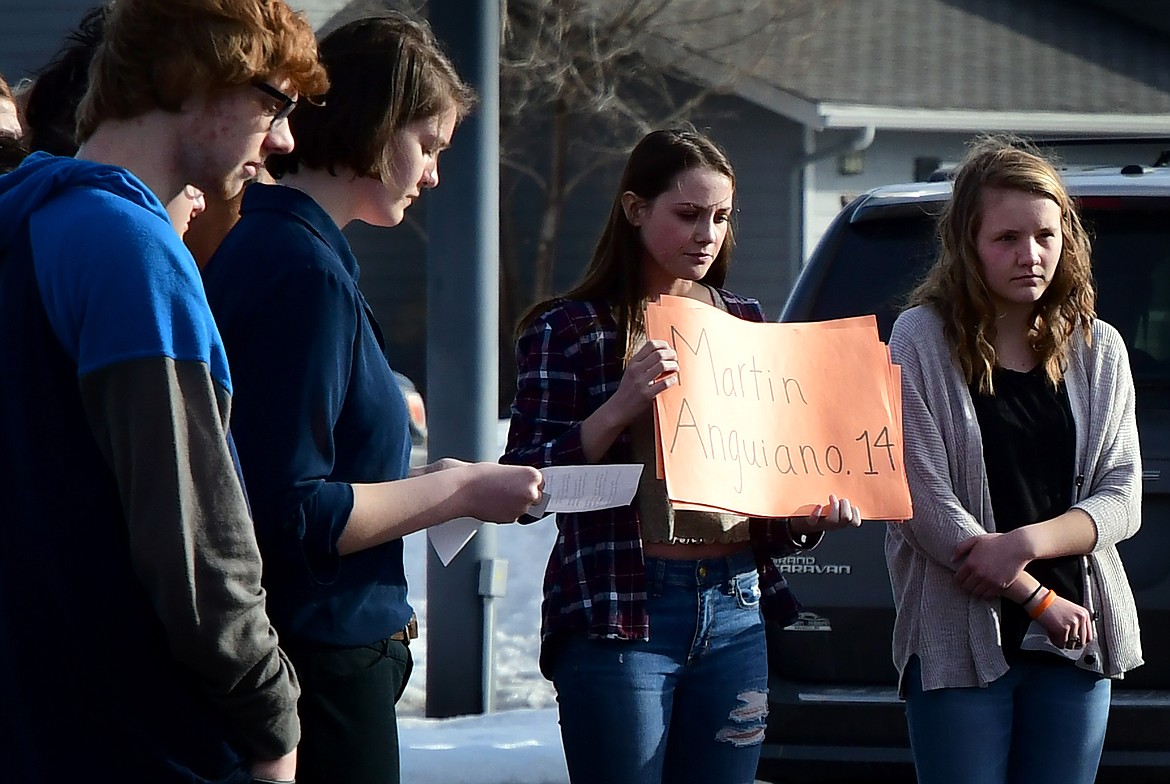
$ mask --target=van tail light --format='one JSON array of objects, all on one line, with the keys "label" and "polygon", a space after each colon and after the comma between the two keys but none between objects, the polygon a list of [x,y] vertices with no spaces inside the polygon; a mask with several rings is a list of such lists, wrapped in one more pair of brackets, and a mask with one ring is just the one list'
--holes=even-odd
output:
[{"label": "van tail light", "polygon": [[425,407],[422,397],[417,391],[405,392],[405,397],[410,418],[416,429],[421,433],[425,435],[427,431]]}]

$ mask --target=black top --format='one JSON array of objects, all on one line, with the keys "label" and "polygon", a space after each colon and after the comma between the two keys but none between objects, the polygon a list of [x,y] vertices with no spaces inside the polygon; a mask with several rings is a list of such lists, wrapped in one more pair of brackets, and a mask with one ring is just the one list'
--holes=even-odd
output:
[{"label": "black top", "polygon": [[[1073,503],[1076,433],[1068,393],[1063,381],[1054,389],[1041,365],[1024,374],[997,367],[993,375],[995,395],[980,394],[974,386],[971,391],[983,443],[983,454],[996,528],[1001,533],[1064,514]],[[1083,599],[1080,555],[1033,561],[1026,570],[1061,597],[1080,603]],[[1031,619],[1020,605],[1005,599],[1003,603],[1003,647],[1007,655],[1020,654],[1019,647]],[[1050,660],[1050,654],[1038,654]]]}]

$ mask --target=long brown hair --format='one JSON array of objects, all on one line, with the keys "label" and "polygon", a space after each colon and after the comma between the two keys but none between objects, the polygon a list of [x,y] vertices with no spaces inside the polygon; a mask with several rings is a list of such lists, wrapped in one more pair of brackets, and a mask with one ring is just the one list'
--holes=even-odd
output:
[{"label": "long brown hair", "polygon": [[1055,387],[1064,373],[1074,333],[1079,329],[1088,342],[1095,313],[1095,290],[1092,278],[1090,240],[1072,200],[1053,164],[1023,140],[1004,136],[986,136],[977,140],[955,172],[953,192],[938,221],[939,258],[925,279],[910,296],[910,304],[929,304],[943,317],[945,334],[968,384],[975,384],[982,393],[994,394],[992,371],[996,363],[996,310],[984,280],[977,249],[977,238],[982,219],[984,188],[1017,190],[1046,197],[1056,203],[1061,213],[1062,251],[1051,283],[1033,307],[1028,341],[1039,356],[1049,379]]},{"label": "long brown hair", "polygon": [[[687,170],[707,168],[727,176],[734,187],[734,171],[724,151],[708,137],[692,129],[655,130],[643,137],[631,152],[619,184],[607,222],[583,278],[567,293],[540,302],[529,308],[519,321],[517,335],[552,304],[561,299],[576,299],[608,302],[617,326],[619,344],[629,351],[630,336],[643,331],[643,313],[647,299],[643,290],[642,265],[643,246],[639,229],[630,223],[622,204],[622,195],[630,191],[647,202],[663,193]],[[701,282],[716,287],[724,285],[734,242],[734,223],[729,225],[722,247]]]}]

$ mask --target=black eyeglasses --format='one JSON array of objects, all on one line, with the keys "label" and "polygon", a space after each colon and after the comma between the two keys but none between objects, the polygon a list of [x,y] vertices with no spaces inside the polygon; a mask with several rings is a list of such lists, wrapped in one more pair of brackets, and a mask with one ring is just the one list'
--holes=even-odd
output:
[{"label": "black eyeglasses", "polygon": [[288,95],[264,81],[258,81],[253,83],[254,87],[278,102],[279,108],[273,116],[271,120],[270,127],[287,118],[297,105],[298,100]]}]

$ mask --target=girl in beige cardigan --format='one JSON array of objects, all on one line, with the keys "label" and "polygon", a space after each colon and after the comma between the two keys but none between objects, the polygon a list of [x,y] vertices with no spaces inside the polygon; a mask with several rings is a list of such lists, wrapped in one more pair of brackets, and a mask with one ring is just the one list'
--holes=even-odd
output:
[{"label": "girl in beige cardigan", "polygon": [[939,222],[941,257],[894,327],[890,345],[894,361],[903,366],[905,455],[915,517],[888,530],[886,552],[897,609],[893,645],[920,784],[1092,783],[1099,760],[1109,707],[1109,680],[1142,663],[1134,600],[1115,545],[1140,527],[1141,475],[1132,380],[1124,344],[1115,329],[1095,319],[1088,238],[1058,174],[1045,159],[1005,139],[987,139],[977,144],[957,171],[952,198]]}]

